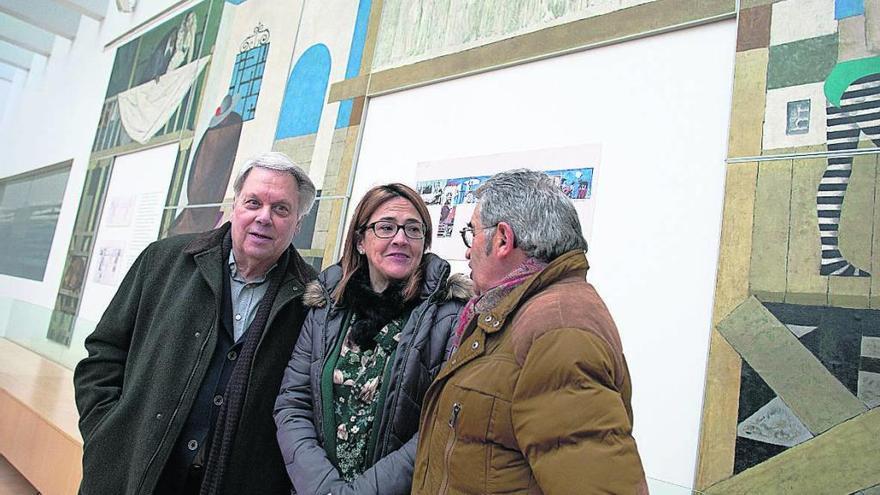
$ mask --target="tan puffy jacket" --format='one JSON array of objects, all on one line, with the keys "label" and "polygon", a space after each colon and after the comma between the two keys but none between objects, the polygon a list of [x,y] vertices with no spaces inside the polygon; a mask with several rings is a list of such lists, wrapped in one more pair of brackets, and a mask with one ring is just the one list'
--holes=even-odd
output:
[{"label": "tan puffy jacket", "polygon": [[423,407],[412,494],[590,494],[594,493],[631,494],[647,493],[643,469],[632,433],[631,384],[617,329],[604,303],[591,285],[586,282],[587,260],[582,252],[572,251],[557,258],[544,270],[515,289],[492,312],[475,315],[460,346],[428,390]]}]

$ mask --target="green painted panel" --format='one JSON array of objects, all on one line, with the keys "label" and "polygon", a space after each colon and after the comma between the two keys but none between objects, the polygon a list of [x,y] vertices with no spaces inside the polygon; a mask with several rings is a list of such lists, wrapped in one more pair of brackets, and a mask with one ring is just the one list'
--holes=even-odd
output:
[{"label": "green painted panel", "polygon": [[824,81],[836,63],[838,50],[838,37],[836,33],[831,35],[808,39],[769,47],[769,54],[767,89],[773,89]]},{"label": "green painted panel", "polygon": [[744,302],[724,320],[718,324],[718,330],[735,349],[791,409],[811,432],[819,434],[840,423],[865,411],[865,405],[840,383],[806,347],[755,298],[751,297]]},{"label": "green painted panel", "polygon": [[763,301],[782,302],[786,288],[786,270],[789,238],[792,167],[791,161],[773,161],[759,164],[756,191],[750,273],[750,291]]},{"label": "green painted panel", "polygon": [[[875,212],[872,223],[873,227],[871,265],[868,269],[872,274],[869,301],[870,308],[875,309],[880,308],[880,215]],[[880,190],[875,181],[874,194],[874,200],[875,206],[880,204]],[[875,170],[880,175],[880,155],[874,155],[874,164]]]},{"label": "green painted panel", "polygon": [[820,276],[821,249],[817,218],[816,197],[818,185],[825,168],[825,159],[800,159],[793,161],[791,215],[791,225],[788,261],[788,280],[785,302],[796,304],[827,305],[827,297],[828,277]]}]

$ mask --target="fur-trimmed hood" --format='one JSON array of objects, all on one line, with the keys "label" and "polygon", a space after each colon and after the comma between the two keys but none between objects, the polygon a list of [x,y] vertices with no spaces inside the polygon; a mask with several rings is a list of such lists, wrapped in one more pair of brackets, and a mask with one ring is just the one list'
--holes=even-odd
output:
[{"label": "fur-trimmed hood", "polygon": [[[433,254],[427,252],[426,280],[423,292],[423,297],[428,297],[438,290],[443,291],[436,296],[440,302],[455,301],[466,302],[475,295],[472,281],[465,274],[457,273],[446,276],[450,270],[447,262]],[[331,294],[341,278],[341,268],[338,264],[330,267],[321,274],[318,279],[307,284],[303,297],[303,303],[306,307],[315,308],[322,308],[332,301]],[[443,278],[445,278],[445,284],[440,285]]]}]

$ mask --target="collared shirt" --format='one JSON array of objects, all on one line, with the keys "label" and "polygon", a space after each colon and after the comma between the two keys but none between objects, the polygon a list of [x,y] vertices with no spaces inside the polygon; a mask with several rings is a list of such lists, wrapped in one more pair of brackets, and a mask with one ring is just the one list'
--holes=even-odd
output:
[{"label": "collared shirt", "polygon": [[253,281],[247,282],[238,271],[233,252],[231,249],[228,262],[230,273],[230,287],[232,306],[233,339],[237,343],[254,319],[258,307],[268,288],[267,279],[268,275],[278,264],[272,266],[267,273]]}]

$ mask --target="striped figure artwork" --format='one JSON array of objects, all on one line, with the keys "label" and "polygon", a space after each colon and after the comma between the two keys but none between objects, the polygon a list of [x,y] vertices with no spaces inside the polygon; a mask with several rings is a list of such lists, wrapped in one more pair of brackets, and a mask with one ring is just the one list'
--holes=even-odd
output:
[{"label": "striped figure artwork", "polygon": [[850,262],[842,253],[839,244],[839,229],[845,195],[852,173],[854,155],[846,153],[857,150],[862,133],[876,145],[880,147],[880,55],[880,41],[875,31],[880,18],[880,10],[872,5],[866,10],[865,0],[834,0],[834,15],[838,25],[838,61],[825,80],[824,91],[827,101],[826,112],[827,148],[830,153],[824,173],[819,184],[816,199],[821,248],[820,276],[871,277],[870,273]]},{"label": "striped figure artwork", "polygon": [[[857,148],[861,132],[880,147],[880,57],[853,62],[869,62],[874,67],[864,67],[874,71],[847,84],[841,95],[833,100],[828,87],[834,88],[836,67],[826,82],[826,95],[829,101],[826,111],[827,133],[827,149],[832,152],[850,151]],[[838,276],[867,277],[870,273],[850,263],[842,254],[839,248],[839,224],[845,195],[852,171],[853,156],[830,156],[818,188],[816,201],[821,242],[821,275]],[[848,71],[850,75],[856,71]]]}]

